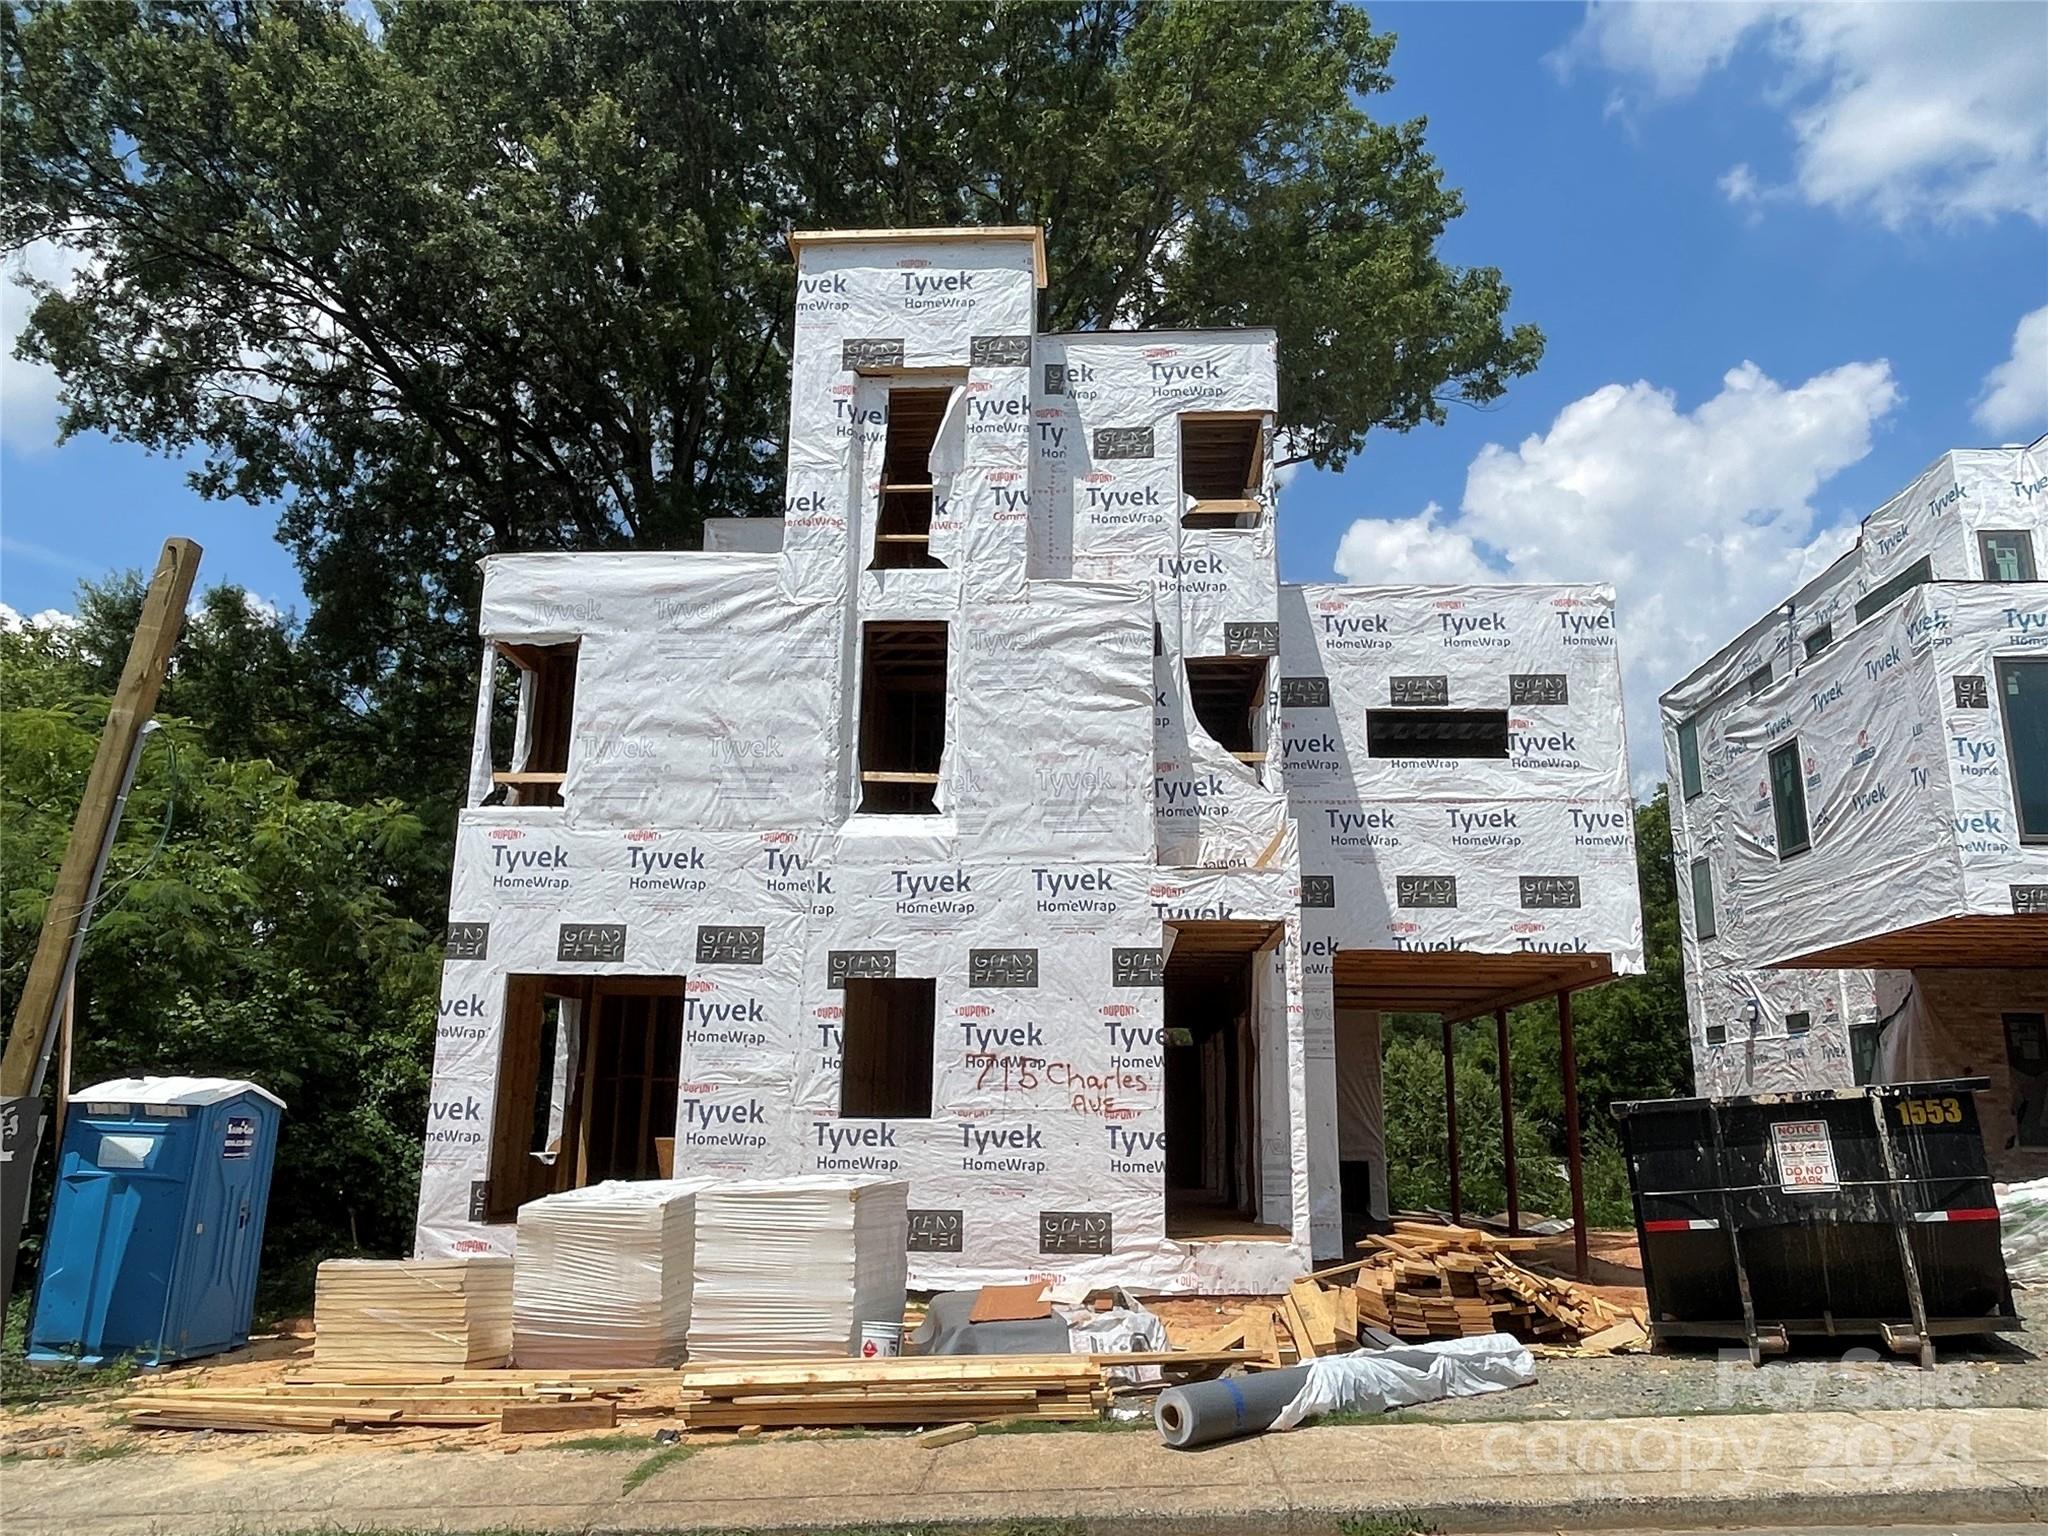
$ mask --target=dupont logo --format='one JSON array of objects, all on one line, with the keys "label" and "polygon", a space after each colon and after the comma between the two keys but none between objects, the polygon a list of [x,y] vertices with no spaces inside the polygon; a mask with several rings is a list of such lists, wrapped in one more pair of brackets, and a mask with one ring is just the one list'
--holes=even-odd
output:
[{"label": "dupont logo", "polygon": [[713,964],[759,965],[763,963],[765,951],[765,928],[759,925],[700,925],[697,930],[696,949],[696,964]]},{"label": "dupont logo", "polygon": [[1151,426],[1139,427],[1104,427],[1096,429],[1093,439],[1093,457],[1098,460],[1129,460],[1150,459],[1154,457],[1154,435]]},{"label": "dupont logo", "polygon": [[624,961],[627,930],[626,925],[565,923],[558,926],[557,962],[607,963]]},{"label": "dupont logo", "polygon": [[1519,877],[1520,907],[1525,910],[1576,908],[1581,906],[1580,877],[1573,875],[1524,875]]},{"label": "dupont logo", "polygon": [[1454,909],[1458,906],[1456,877],[1451,875],[1399,875],[1396,879],[1397,906],[1403,908],[1439,908]]},{"label": "dupont logo", "polygon": [[1335,877],[1331,875],[1319,875],[1303,874],[1300,879],[1300,907],[1306,909],[1334,909],[1336,905]]},{"label": "dupont logo", "polygon": [[1327,676],[1307,677],[1283,677],[1280,681],[1280,701],[1283,708],[1332,708],[1330,685]]},{"label": "dupont logo", "polygon": [[1413,707],[1448,706],[1450,702],[1449,680],[1447,675],[1394,675],[1389,678],[1389,705]]},{"label": "dupont logo", "polygon": [[969,361],[971,367],[1028,367],[1031,360],[1031,338],[1023,335],[1001,335],[997,336],[975,336],[970,339]]},{"label": "dupont logo", "polygon": [[490,927],[489,923],[451,923],[444,944],[444,958],[451,960],[483,960],[487,958]]},{"label": "dupont logo", "polygon": [[907,1251],[914,1253],[962,1253],[964,1244],[964,1211],[957,1209],[913,1209],[908,1210]]},{"label": "dupont logo", "polygon": [[1112,1214],[1107,1211],[1040,1211],[1039,1252],[1046,1255],[1108,1255],[1113,1247]]},{"label": "dupont logo", "polygon": [[1955,708],[1981,710],[1990,708],[1988,682],[1982,675],[1960,674],[1952,677]]},{"label": "dupont logo", "polygon": [[905,365],[905,342],[900,338],[845,338],[842,342],[842,370],[855,371],[901,368]]}]

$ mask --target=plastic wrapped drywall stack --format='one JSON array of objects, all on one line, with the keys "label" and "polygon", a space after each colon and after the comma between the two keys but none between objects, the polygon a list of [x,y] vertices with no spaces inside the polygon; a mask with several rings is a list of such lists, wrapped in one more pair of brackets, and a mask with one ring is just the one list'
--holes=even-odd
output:
[{"label": "plastic wrapped drywall stack", "polygon": [[318,1265],[315,1297],[315,1362],[320,1366],[431,1365],[490,1367],[504,1364],[513,1349],[512,1260],[496,1255],[469,1258],[403,1261],[330,1260]]},{"label": "plastic wrapped drywall stack", "polygon": [[905,1298],[908,1186],[903,1182],[800,1177],[782,1180],[709,1185],[697,1196],[700,1236],[689,1340],[690,1358],[700,1361],[845,1356],[856,1351],[863,1323],[902,1324]]},{"label": "plastic wrapped drywall stack", "polygon": [[524,1368],[625,1369],[670,1366],[683,1359],[692,1315],[696,1209],[701,1180],[613,1181],[532,1201],[519,1210],[513,1293],[515,1363]]}]

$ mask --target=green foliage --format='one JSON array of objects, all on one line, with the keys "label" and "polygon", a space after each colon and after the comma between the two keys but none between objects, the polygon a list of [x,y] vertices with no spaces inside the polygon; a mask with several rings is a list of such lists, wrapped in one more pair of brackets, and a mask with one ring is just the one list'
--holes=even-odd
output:
[{"label": "green foliage", "polygon": [[[78,969],[75,1079],[79,1084],[139,1072],[248,1076],[287,1102],[266,1237],[266,1278],[275,1282],[337,1250],[399,1251],[409,1244],[439,968],[427,934],[395,901],[393,871],[405,869],[422,844],[420,821],[392,799],[352,805],[308,796],[271,761],[214,755],[209,742],[243,743],[282,727],[260,708],[236,706],[231,681],[208,677],[217,646],[257,644],[281,656],[290,638],[253,636],[237,622],[226,639],[214,633],[213,614],[247,610],[240,593],[211,593],[167,699],[207,705],[204,723],[168,715],[146,744]],[[106,655],[84,625],[79,630],[0,635],[0,858],[9,875],[0,921],[0,1009],[12,1016],[103,721]],[[89,592],[80,607],[90,615],[107,594]]]},{"label": "green foliage", "polygon": [[1294,456],[1341,467],[1375,426],[1402,430],[1495,397],[1541,356],[1537,330],[1505,323],[1510,293],[1495,269],[1447,265],[1438,245],[1463,205],[1425,148],[1422,122],[1378,123],[1360,105],[1389,87],[1393,39],[1337,0],[1226,6],[1183,0],[1096,0],[989,7],[388,1],[373,25],[342,0],[26,2],[0,13],[7,77],[0,151],[0,241],[57,236],[93,258],[69,293],[42,289],[20,346],[63,378],[66,431],[101,430],[167,451],[202,450],[205,494],[285,502],[283,529],[314,605],[305,655],[321,687],[356,717],[335,746],[374,784],[400,787],[440,838],[461,779],[459,732],[471,698],[476,557],[505,550],[693,547],[703,516],[779,509],[793,288],[790,228],[1041,223],[1048,231],[1050,328],[1272,324],[1281,333],[1281,423]]},{"label": "green foliage", "polygon": [[[1617,1100],[1663,1097],[1689,1092],[1690,1068],[1668,806],[1661,786],[1653,800],[1635,808],[1636,855],[1646,940],[1645,973],[1573,995],[1573,1012],[1588,1219],[1592,1225],[1627,1225],[1632,1217],[1625,1163],[1606,1107]],[[1395,1206],[1447,1208],[1449,1196],[1441,1025],[1432,1017],[1390,1015],[1383,1020],[1385,1108],[1389,1189]],[[1524,1212],[1569,1215],[1562,1065],[1555,1005],[1544,1001],[1510,1011],[1510,1034],[1520,1204]],[[1490,1020],[1477,1020],[1454,1029],[1462,1199],[1467,1212],[1497,1212],[1505,1207],[1496,1030]]]}]

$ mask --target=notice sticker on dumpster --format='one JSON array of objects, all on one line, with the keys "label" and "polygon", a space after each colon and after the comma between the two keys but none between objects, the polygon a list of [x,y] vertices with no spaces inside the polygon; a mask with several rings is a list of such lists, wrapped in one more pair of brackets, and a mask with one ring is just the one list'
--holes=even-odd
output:
[{"label": "notice sticker on dumpster", "polygon": [[1822,1120],[1777,1122],[1771,1128],[1781,1186],[1785,1190],[1831,1191],[1839,1188],[1837,1166],[1827,1125]]}]

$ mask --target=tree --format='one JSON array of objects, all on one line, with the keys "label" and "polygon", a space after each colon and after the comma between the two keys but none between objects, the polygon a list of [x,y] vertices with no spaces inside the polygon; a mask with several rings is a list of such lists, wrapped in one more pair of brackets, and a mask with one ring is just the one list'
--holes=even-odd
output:
[{"label": "tree", "polygon": [[57,238],[89,257],[73,289],[41,291],[19,348],[62,376],[66,431],[98,429],[169,451],[203,450],[202,491],[285,503],[282,527],[313,603],[307,653],[330,693],[359,702],[365,764],[431,799],[453,800],[469,698],[476,557],[499,550],[693,546],[703,517],[778,507],[793,280],[784,237],[791,227],[1040,222],[1049,232],[1050,326],[1276,324],[1282,337],[1281,423],[1295,454],[1334,468],[1359,451],[1370,429],[1441,420],[1450,402],[1486,403],[1539,359],[1540,335],[1505,322],[1509,293],[1496,270],[1447,265],[1437,244],[1462,207],[1424,147],[1422,122],[1376,123],[1358,103],[1388,87],[1393,40],[1336,0],[1245,7],[1124,0],[993,6],[384,3],[372,25],[338,0],[110,0],[82,6],[34,1],[0,13],[8,85],[0,160],[0,243]]},{"label": "tree", "polygon": [[[418,821],[391,800],[353,806],[306,796],[271,762],[213,756],[207,742],[224,727],[158,714],[163,728],[146,743],[77,972],[77,1083],[145,1071],[250,1077],[287,1101],[266,1239],[266,1276],[291,1288],[296,1267],[349,1248],[398,1253],[409,1246],[440,961],[424,930],[398,910],[390,870],[405,868],[422,840]],[[0,920],[0,1014],[11,1018],[108,706],[94,679],[107,662],[85,628],[0,635],[0,860],[10,874]],[[248,610],[241,592],[211,592],[204,611]],[[180,664],[205,656],[207,619]],[[188,702],[206,697],[190,674],[178,680]]]},{"label": "tree", "polygon": [[[1607,1107],[1618,1100],[1667,1097],[1688,1092],[1691,1070],[1668,801],[1661,785],[1652,800],[1635,807],[1636,860],[1645,934],[1645,973],[1574,994],[1573,1012],[1589,1221],[1603,1226],[1631,1220],[1626,1173]],[[1386,1042],[1383,1065],[1389,1186],[1395,1205],[1444,1207],[1449,1197],[1441,1029],[1434,1016],[1390,1015],[1382,1022]],[[1561,1175],[1566,1146],[1560,1041],[1555,1004],[1543,1001],[1511,1010],[1509,1023],[1520,1189],[1524,1211],[1566,1214],[1566,1190]],[[1454,1030],[1462,1189],[1468,1211],[1499,1211],[1504,1201],[1497,1036],[1488,1020]]]}]

